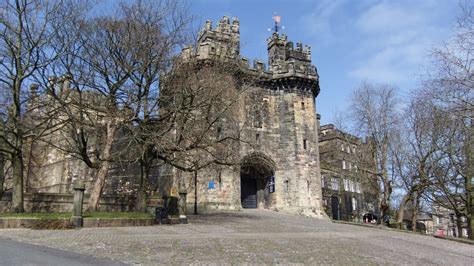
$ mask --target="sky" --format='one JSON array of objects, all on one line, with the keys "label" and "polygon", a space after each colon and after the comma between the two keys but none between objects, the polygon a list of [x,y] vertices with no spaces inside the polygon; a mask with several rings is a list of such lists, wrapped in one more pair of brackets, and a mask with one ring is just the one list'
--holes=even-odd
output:
[{"label": "sky", "polygon": [[272,18],[275,12],[281,17],[282,30],[295,44],[298,40],[311,47],[312,62],[318,69],[321,91],[317,98],[317,112],[321,114],[321,124],[333,123],[334,114],[347,110],[352,91],[363,82],[389,83],[398,87],[402,96],[407,96],[410,91],[418,86],[430,63],[430,51],[451,36],[458,12],[458,0],[394,0],[390,1],[376,0],[193,0],[189,1],[191,14],[195,16],[196,25],[202,24],[208,19],[212,20],[214,27],[222,16],[237,17],[240,21],[241,55],[250,59],[260,59],[267,63],[266,39],[272,34],[267,30],[274,25]]}]

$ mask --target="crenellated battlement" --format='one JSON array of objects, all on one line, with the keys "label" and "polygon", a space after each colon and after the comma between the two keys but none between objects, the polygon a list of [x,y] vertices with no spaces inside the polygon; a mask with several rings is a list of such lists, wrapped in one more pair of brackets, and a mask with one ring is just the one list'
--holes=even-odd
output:
[{"label": "crenellated battlement", "polygon": [[253,60],[251,64],[248,58],[242,57],[241,60],[242,64],[247,67],[250,71],[255,73],[262,77],[270,79],[275,78],[293,77],[297,77],[317,80],[318,76],[315,66],[311,65],[306,65],[300,64],[296,62],[291,62],[282,63],[275,65],[273,69],[268,68],[264,62],[260,60]]},{"label": "crenellated battlement", "polygon": [[[296,49],[292,41],[288,41],[286,34],[279,35],[278,33],[274,32],[271,37],[267,39],[267,45],[269,53],[269,64],[271,65],[280,61],[294,61],[311,62],[311,48],[307,45],[303,46],[302,42],[296,42]],[[277,53],[271,53],[273,52],[279,52]]]},{"label": "crenellated battlement", "polygon": [[239,29],[240,25],[239,21],[236,17],[232,21],[225,15],[218,23],[214,30],[210,20],[207,20],[205,25],[199,34],[198,39],[197,55],[199,59],[206,59],[214,57],[226,58],[235,58],[239,56],[240,52],[240,34]]},{"label": "crenellated battlement", "polygon": [[199,34],[197,46],[195,50],[190,47],[184,48],[181,55],[184,58],[190,58],[194,56],[198,59],[210,59],[215,58],[226,59],[240,59],[242,63],[249,71],[266,80],[270,80],[290,78],[293,79],[297,78],[313,84],[315,93],[319,93],[319,78],[316,67],[311,64],[311,48],[307,45],[303,46],[301,42],[294,43],[288,40],[287,35],[274,32],[271,37],[267,39],[268,61],[268,67],[260,60],[254,60],[251,65],[249,61],[246,57],[240,57],[240,34],[239,30],[240,24],[239,20],[235,18],[231,21],[226,15],[218,22],[217,27],[213,28],[212,22],[208,20]]},{"label": "crenellated battlement", "polygon": [[311,63],[311,51],[309,46],[303,46],[302,42],[297,42],[295,47],[293,42],[288,40],[285,34],[280,35],[276,32],[274,32],[271,37],[267,39],[268,61],[270,71],[273,72],[275,77],[296,75],[297,76],[306,77],[310,79],[317,79],[317,72],[315,67]]}]

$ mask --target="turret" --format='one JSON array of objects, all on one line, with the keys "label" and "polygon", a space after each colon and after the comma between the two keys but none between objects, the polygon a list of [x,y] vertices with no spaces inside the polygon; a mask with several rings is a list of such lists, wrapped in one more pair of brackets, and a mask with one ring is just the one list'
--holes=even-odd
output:
[{"label": "turret", "polygon": [[284,33],[280,36],[277,32],[274,32],[271,37],[267,39],[268,61],[270,71],[273,72],[273,77],[277,78],[283,76],[292,76],[294,75],[302,77],[306,77],[312,79],[317,79],[317,75],[316,68],[311,63],[311,51],[309,46],[303,46],[302,42],[297,42],[295,49],[293,42],[289,41]]},{"label": "turret", "polygon": [[214,30],[212,26],[212,23],[209,19],[199,34],[198,42],[197,53],[199,59],[204,59],[212,57],[224,57],[235,58],[240,56],[240,33],[239,29],[240,25],[238,18],[234,18],[232,22],[230,20],[228,16],[224,16],[218,23]]}]

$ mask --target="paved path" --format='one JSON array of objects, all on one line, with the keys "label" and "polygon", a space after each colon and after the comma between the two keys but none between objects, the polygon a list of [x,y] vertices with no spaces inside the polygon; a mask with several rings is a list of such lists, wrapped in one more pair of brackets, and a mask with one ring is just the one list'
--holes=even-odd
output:
[{"label": "paved path", "polygon": [[115,262],[109,260],[96,258],[84,255],[74,252],[70,252],[41,246],[22,243],[6,239],[0,237],[0,265],[52,265],[68,265],[72,266],[81,265],[100,265],[104,266],[113,265],[124,265],[123,263]]},{"label": "paved path", "polygon": [[246,210],[241,212],[206,215],[190,217],[190,224],[167,226],[106,228],[90,228],[78,230],[62,230],[58,231],[15,229],[0,229],[0,235],[19,241],[72,251],[97,257],[108,258],[129,263],[148,264],[225,264],[332,264],[342,265],[406,264],[416,265],[425,264],[474,265],[474,246],[455,242],[436,239],[432,237],[364,227],[334,223],[269,211],[255,210]]}]

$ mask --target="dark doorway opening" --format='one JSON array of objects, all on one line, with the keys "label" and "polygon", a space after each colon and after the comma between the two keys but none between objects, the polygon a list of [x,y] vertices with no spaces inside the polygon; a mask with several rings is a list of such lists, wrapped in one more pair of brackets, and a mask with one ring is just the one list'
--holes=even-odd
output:
[{"label": "dark doorway opening", "polygon": [[252,178],[242,178],[241,181],[241,203],[243,208],[257,208],[257,184],[256,179]]},{"label": "dark doorway opening", "polygon": [[274,177],[274,165],[273,161],[264,155],[258,153],[254,153],[245,157],[242,161],[240,170],[241,182],[241,204],[243,208],[252,208],[267,207],[269,201],[270,195],[269,182],[270,184],[271,177]]},{"label": "dark doorway opening", "polygon": [[335,196],[332,196],[331,199],[331,203],[332,219],[335,220],[340,220],[339,202],[339,198]]}]

